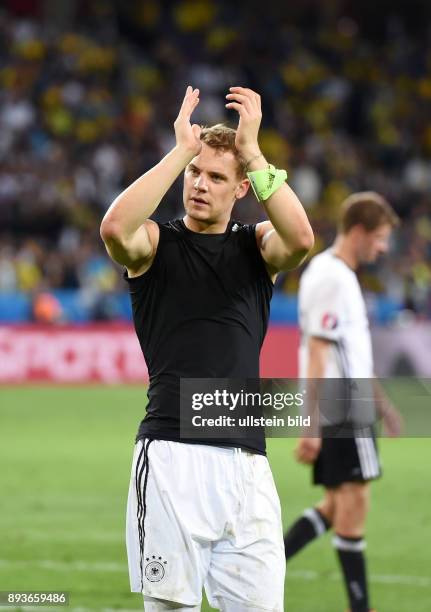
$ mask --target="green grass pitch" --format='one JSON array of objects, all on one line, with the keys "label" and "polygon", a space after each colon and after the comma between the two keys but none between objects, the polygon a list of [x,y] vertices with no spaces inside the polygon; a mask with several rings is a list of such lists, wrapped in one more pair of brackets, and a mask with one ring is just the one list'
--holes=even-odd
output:
[{"label": "green grass pitch", "polygon": [[[141,596],[129,592],[124,536],[124,516],[134,435],[146,402],[145,389],[138,387],[30,387],[22,388],[2,387],[0,393],[0,590],[66,590],[70,592],[70,609],[76,612],[91,610],[142,609]],[[430,550],[431,516],[430,492],[431,441],[427,439],[401,439],[380,442],[385,477],[373,485],[373,498],[367,533],[372,599],[379,612],[428,612],[431,608],[431,554]],[[342,583],[328,535],[301,553],[289,564],[286,581],[285,610],[299,612],[341,612],[346,608]],[[270,460],[282,502],[284,525],[289,525],[305,507],[317,500],[320,492],[309,485],[309,472],[292,459],[293,440],[274,439],[268,442]]]}]

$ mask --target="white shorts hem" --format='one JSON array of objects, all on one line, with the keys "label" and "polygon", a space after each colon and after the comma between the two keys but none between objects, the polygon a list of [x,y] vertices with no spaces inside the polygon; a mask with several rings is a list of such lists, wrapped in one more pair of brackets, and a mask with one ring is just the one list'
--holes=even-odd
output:
[{"label": "white shorts hem", "polygon": [[186,606],[194,607],[202,604],[202,599],[199,601],[192,601],[179,598],[169,598],[166,593],[157,595],[153,593],[148,593],[142,592],[143,598],[149,597],[153,599],[160,600],[171,603],[177,603]]},{"label": "white shorts hem", "polygon": [[248,601],[242,601],[237,599],[233,599],[228,597],[219,596],[209,600],[208,598],[209,605],[217,610],[220,601],[225,601],[229,602],[233,604],[238,604],[244,608],[250,607],[254,610],[260,610],[263,612],[283,612],[283,606],[275,608],[273,607],[268,607]]}]

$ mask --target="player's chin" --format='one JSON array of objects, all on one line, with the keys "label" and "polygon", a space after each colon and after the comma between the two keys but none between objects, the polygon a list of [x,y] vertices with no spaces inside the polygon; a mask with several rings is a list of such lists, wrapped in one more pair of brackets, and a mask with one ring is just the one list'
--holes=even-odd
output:
[{"label": "player's chin", "polygon": [[376,262],[379,256],[379,254],[377,253],[371,252],[373,253],[368,253],[363,259],[363,263],[366,264],[372,264]]},{"label": "player's chin", "polygon": [[207,205],[197,205],[189,205],[186,207],[186,211],[189,216],[198,220],[206,220],[211,218],[211,208]]}]

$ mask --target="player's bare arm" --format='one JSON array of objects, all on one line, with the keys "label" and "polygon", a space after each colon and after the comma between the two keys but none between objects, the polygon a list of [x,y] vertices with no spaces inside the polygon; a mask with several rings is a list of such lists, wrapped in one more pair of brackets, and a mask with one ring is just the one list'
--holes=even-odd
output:
[{"label": "player's bare arm", "polygon": [[116,198],[106,213],[101,225],[101,236],[112,259],[125,266],[135,275],[143,272],[150,267],[158,245],[159,231],[157,224],[149,219],[175,180],[193,158],[200,151],[202,144],[199,137],[201,129],[198,125],[192,125],[190,121],[191,116],[199,101],[199,90],[188,86],[177,118],[174,123],[176,146],[156,165],[135,181]]},{"label": "player's bare arm", "polygon": [[[304,209],[292,189],[285,183],[263,203],[270,220],[256,225],[256,237],[264,260],[271,274],[298,266],[313,246],[314,242],[313,232]],[[239,113],[239,120],[235,144],[242,157],[248,162],[248,171],[268,168],[268,162],[261,153],[258,143],[258,134],[262,116],[260,96],[252,90],[241,87],[230,87],[230,93],[226,96],[229,101],[225,107],[234,109]]]},{"label": "player's bare arm", "polygon": [[403,429],[403,421],[401,416],[397,409],[393,405],[379,381],[376,377],[373,381],[373,387],[377,414],[382,418],[384,431],[389,437],[399,437]]},{"label": "player's bare arm", "polygon": [[[308,341],[309,359],[307,374],[307,379],[314,380],[324,378],[329,349],[331,342],[323,338],[311,336]],[[321,445],[321,439],[318,434],[311,436],[309,435],[299,438],[295,451],[295,456],[298,462],[309,464],[313,463],[320,451]],[[312,416],[315,423],[319,417],[318,407]]]}]

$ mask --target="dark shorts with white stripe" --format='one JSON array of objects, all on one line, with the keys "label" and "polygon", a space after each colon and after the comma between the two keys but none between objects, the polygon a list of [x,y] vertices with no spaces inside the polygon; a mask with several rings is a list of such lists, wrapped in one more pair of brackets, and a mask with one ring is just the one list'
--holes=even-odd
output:
[{"label": "dark shorts with white stripe", "polygon": [[372,427],[358,429],[342,427],[322,427],[322,445],[321,450],[314,464],[313,479],[314,484],[324,486],[328,488],[334,488],[346,482],[364,482],[376,479],[381,476],[381,469],[374,431]]}]

